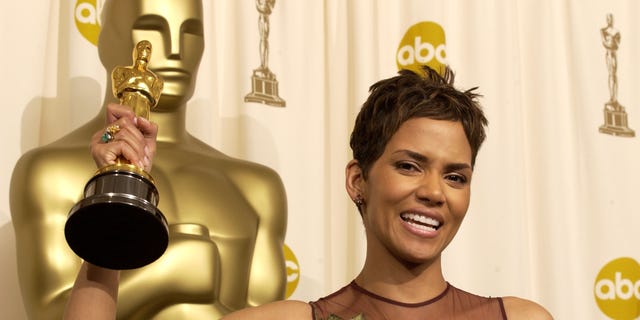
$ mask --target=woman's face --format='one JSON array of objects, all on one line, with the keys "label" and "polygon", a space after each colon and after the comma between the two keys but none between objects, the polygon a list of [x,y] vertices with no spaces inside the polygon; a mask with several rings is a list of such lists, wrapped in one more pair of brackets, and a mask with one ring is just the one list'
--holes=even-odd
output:
[{"label": "woman's face", "polygon": [[[471,149],[461,124],[456,122],[423,118],[410,119],[404,123],[388,142],[382,155],[373,163],[366,180],[356,174],[355,184],[364,201],[363,210],[363,219],[366,230],[369,250],[382,250],[375,252],[392,254],[397,259],[411,263],[425,263],[437,258],[454,237],[468,209],[470,198],[470,184],[472,175],[471,158]],[[360,170],[357,165],[347,167],[347,172]]]}]

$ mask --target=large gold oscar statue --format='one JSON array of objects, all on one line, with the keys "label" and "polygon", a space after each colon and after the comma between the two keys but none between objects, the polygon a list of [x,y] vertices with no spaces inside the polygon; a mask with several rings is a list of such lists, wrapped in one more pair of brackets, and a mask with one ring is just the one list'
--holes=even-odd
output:
[{"label": "large gold oscar statue", "polygon": [[[106,0],[103,9],[103,23],[98,46],[100,59],[107,71],[130,63],[133,46],[144,38],[155,45],[149,68],[164,79],[163,93],[150,118],[159,125],[157,152],[151,173],[162,198],[158,207],[166,216],[169,226],[169,244],[165,254],[149,266],[121,272],[118,306],[118,319],[216,319],[231,310],[284,298],[286,280],[285,267],[282,248],[286,226],[286,199],[280,176],[270,168],[230,157],[190,135],[186,129],[186,103],[192,96],[204,44],[201,0]],[[29,319],[60,319],[69,293],[82,261],[71,251],[66,242],[63,229],[70,208],[82,198],[81,191],[96,169],[87,147],[90,137],[106,125],[104,109],[109,102],[117,102],[111,92],[111,80],[108,76],[103,109],[94,119],[54,143],[29,151],[20,158],[13,172],[10,195],[12,219],[15,227],[20,285]]]}]

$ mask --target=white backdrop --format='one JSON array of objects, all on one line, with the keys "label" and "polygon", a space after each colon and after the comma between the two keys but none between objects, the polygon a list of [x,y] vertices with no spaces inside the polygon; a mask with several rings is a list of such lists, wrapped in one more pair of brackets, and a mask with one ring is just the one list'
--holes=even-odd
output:
[{"label": "white backdrop", "polygon": [[[204,0],[206,47],[195,96],[189,104],[188,128],[196,136],[227,154],[267,165],[281,174],[287,193],[289,217],[286,241],[298,258],[301,278],[293,299],[311,300],[335,290],[356,276],[363,260],[363,234],[358,215],[344,192],[344,166],[349,159],[348,138],[355,114],[366,96],[370,83],[396,74],[396,52],[405,32],[414,24],[430,20],[444,29],[448,62],[457,74],[457,85],[462,88],[478,86],[489,121],[488,139],[478,155],[469,215],[445,256],[446,278],[455,285],[475,293],[494,296],[515,295],[535,300],[547,307],[557,319],[609,319],[613,309],[640,311],[640,252],[638,248],[640,212],[637,193],[640,188],[640,138],[603,135],[597,129],[604,123],[603,108],[609,97],[608,77],[600,31],[606,24],[606,14],[612,13],[622,37],[618,58],[619,101],[626,107],[630,129],[640,130],[640,3],[634,0],[585,1],[527,0],[516,1],[386,0],[278,0],[271,15],[269,67],[278,77],[280,96],[287,102],[284,108],[242,101],[251,88],[250,74],[259,64],[257,13],[254,0]],[[73,10],[80,0],[36,1],[4,1],[0,4],[2,77],[0,84],[2,100],[0,174],[0,306],[7,319],[25,319],[16,276],[15,243],[8,199],[11,171],[22,153],[55,140],[90,119],[100,108],[105,76],[94,45],[79,33]],[[626,256],[626,264],[615,261]]]}]

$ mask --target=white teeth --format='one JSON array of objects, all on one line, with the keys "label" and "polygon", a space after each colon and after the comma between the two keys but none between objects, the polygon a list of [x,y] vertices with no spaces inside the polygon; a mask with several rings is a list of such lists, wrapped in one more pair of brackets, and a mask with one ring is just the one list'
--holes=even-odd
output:
[{"label": "white teeth", "polygon": [[429,229],[431,230],[436,229],[440,226],[440,222],[430,217],[425,216],[412,213],[403,213],[401,216],[403,220],[416,226],[425,229]]}]

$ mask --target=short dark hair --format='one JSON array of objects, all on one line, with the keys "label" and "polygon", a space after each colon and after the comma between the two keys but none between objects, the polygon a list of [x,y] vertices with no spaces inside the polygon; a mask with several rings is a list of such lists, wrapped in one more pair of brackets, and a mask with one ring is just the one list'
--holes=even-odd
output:
[{"label": "short dark hair", "polygon": [[400,70],[396,76],[376,82],[369,88],[370,95],[363,105],[356,119],[350,140],[350,146],[353,152],[353,158],[358,161],[365,178],[371,166],[383,153],[387,143],[403,123],[409,119],[423,117],[439,120],[460,121],[463,127],[472,151],[472,167],[479,149],[486,136],[485,131],[488,122],[477,99],[480,95],[474,92],[477,87],[464,91],[457,90],[453,85],[454,81],[454,73],[449,67],[445,67],[442,75],[425,65],[423,74],[418,74],[410,70]]}]

